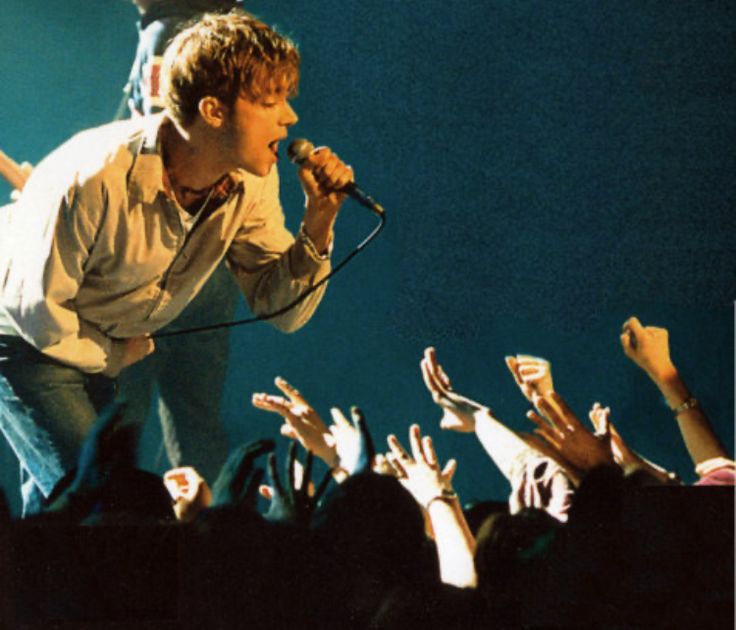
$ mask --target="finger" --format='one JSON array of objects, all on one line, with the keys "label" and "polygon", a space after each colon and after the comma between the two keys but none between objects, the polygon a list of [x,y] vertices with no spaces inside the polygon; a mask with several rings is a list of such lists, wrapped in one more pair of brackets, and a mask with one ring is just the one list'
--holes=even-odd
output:
[{"label": "finger", "polygon": [[557,399],[552,396],[552,392],[547,394],[535,395],[532,402],[542,416],[547,419],[549,425],[562,432],[569,432],[570,430],[564,411],[558,403]]},{"label": "finger", "polygon": [[308,492],[309,487],[311,479],[312,470],[313,464],[313,453],[308,450],[306,456],[302,474],[302,479],[301,488]]},{"label": "finger", "polygon": [[366,460],[366,464],[369,466],[375,455],[375,449],[372,437],[368,429],[365,417],[361,409],[354,405],[351,409],[351,418],[355,427],[358,431],[362,442],[362,450]]},{"label": "finger", "polygon": [[644,327],[636,316],[631,316],[622,326],[622,330],[631,330],[636,336],[644,332]]},{"label": "finger", "polygon": [[337,427],[352,429],[353,425],[349,422],[341,410],[336,407],[330,409],[331,416],[333,421]]},{"label": "finger", "polygon": [[443,391],[440,385],[436,380],[429,363],[425,358],[420,363],[420,368],[423,380],[435,403],[439,403],[443,395]]},{"label": "finger", "polygon": [[392,434],[387,436],[387,441],[392,453],[399,459],[403,461],[410,462],[411,458],[398,440],[396,436]]},{"label": "finger", "polygon": [[245,489],[245,491],[240,498],[239,504],[243,507],[255,508],[257,501],[258,490],[261,485],[265,473],[261,467],[254,469],[252,477]]},{"label": "finger", "polygon": [[295,498],[296,488],[296,484],[295,473],[297,457],[297,446],[296,442],[291,442],[288,450],[286,462],[286,478],[285,483],[289,498],[293,502]]},{"label": "finger", "polygon": [[274,381],[276,387],[280,390],[293,402],[302,404],[306,406],[309,406],[306,400],[297,389],[280,376],[277,376]]},{"label": "finger", "polygon": [[623,324],[622,329],[621,341],[625,351],[629,353],[635,352],[638,348],[639,344],[639,340],[643,339],[645,332],[644,328],[636,317],[631,317]]},{"label": "finger", "polygon": [[506,356],[505,359],[506,364],[514,379],[518,386],[522,386],[523,384],[517,370],[517,361],[515,357],[511,356]]},{"label": "finger", "polygon": [[332,471],[328,470],[323,477],[320,483],[314,491],[313,496],[313,501],[315,505],[320,501],[333,477],[331,472]]},{"label": "finger", "polygon": [[595,412],[597,423],[596,432],[603,436],[607,436],[610,435],[610,407],[603,408],[599,404]]},{"label": "finger", "polygon": [[441,475],[447,483],[451,482],[457,469],[457,461],[452,457],[446,464],[441,473]]},{"label": "finger", "polygon": [[529,410],[526,414],[527,418],[539,427],[544,428],[549,428],[549,421],[548,421],[533,410]]},{"label": "finger", "polygon": [[434,450],[432,437],[426,436],[422,438],[421,445],[424,459],[429,466],[434,469],[438,469],[438,462],[435,450]]},{"label": "finger", "polygon": [[411,424],[409,431],[409,440],[413,458],[417,462],[422,462],[426,464],[426,459],[422,448],[420,428],[417,424]]},{"label": "finger", "polygon": [[345,169],[344,170],[335,183],[336,189],[342,191],[346,186],[355,181],[355,177],[353,168],[349,165],[345,165]]},{"label": "finger", "polygon": [[268,457],[267,464],[269,477],[271,481],[271,485],[274,495],[284,496],[284,491],[276,467],[276,457],[274,453],[270,453]]},{"label": "finger", "polygon": [[555,405],[560,412],[563,419],[567,426],[577,429],[584,429],[582,424],[563,398],[558,393],[553,391],[548,393],[547,396],[551,403]]},{"label": "finger", "polygon": [[408,475],[404,467],[397,456],[393,453],[386,454],[386,460],[390,465],[394,471],[395,476],[399,479],[404,479],[408,477]]},{"label": "finger", "polygon": [[252,395],[252,404],[257,408],[278,413],[284,415],[290,412],[291,403],[281,396],[276,396],[263,393],[257,393]]},{"label": "finger", "polygon": [[430,347],[425,350],[425,354],[432,376],[440,386],[447,390],[452,390],[451,380],[450,379],[437,359],[436,350],[432,347]]},{"label": "finger", "polygon": [[384,455],[379,453],[375,455],[373,462],[372,469],[374,473],[381,474],[395,474],[392,468],[386,459]]},{"label": "finger", "polygon": [[548,428],[538,428],[534,430],[534,434],[540,436],[548,446],[553,448],[556,452],[561,452],[562,448],[562,443],[558,438],[556,434],[552,433]]},{"label": "finger", "polygon": [[325,178],[324,185],[331,188],[336,191],[340,191],[345,185],[352,181],[353,177],[352,168],[336,158],[335,162],[325,166],[324,172]]},{"label": "finger", "polygon": [[625,354],[625,355],[630,357],[634,355],[636,350],[638,347],[638,343],[634,334],[631,330],[625,330],[620,336],[620,341]]},{"label": "finger", "polygon": [[601,433],[600,408],[598,404],[599,403],[595,403],[589,412],[588,416],[593,427],[596,433]]},{"label": "finger", "polygon": [[532,421],[537,427],[534,432],[540,431],[544,432],[544,435],[550,435],[554,437],[555,441],[558,441],[564,437],[564,433],[557,429],[556,426],[550,426],[549,422],[535,412],[531,410],[526,413],[528,419]]},{"label": "finger", "polygon": [[212,487],[213,500],[218,504],[232,500],[233,497],[240,496],[243,486],[251,474],[255,460],[262,455],[275,449],[275,442],[271,440],[257,440],[257,441],[241,445],[232,452],[221,469]]},{"label": "finger", "polygon": [[294,428],[290,424],[286,423],[280,426],[280,432],[281,435],[290,439],[298,439],[298,435]]},{"label": "finger", "polygon": [[545,366],[528,364],[518,366],[518,373],[520,378],[528,380],[535,379],[539,379],[544,376],[546,371],[544,367]]},{"label": "finger", "polygon": [[441,385],[447,390],[452,390],[451,380],[444,370],[440,364],[436,364],[436,375]]}]

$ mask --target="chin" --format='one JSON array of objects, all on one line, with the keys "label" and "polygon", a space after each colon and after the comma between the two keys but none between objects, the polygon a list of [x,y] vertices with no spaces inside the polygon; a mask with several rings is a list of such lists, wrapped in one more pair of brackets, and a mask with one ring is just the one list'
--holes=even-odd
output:
[{"label": "chin", "polygon": [[254,165],[243,165],[242,168],[248,172],[256,176],[261,177],[265,177],[270,174],[271,170],[274,165],[270,164],[266,165]]}]

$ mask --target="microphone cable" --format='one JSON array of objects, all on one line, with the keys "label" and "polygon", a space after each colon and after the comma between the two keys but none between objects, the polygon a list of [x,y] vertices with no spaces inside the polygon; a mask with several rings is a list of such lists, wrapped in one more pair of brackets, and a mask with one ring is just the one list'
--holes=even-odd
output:
[{"label": "microphone cable", "polygon": [[335,275],[351,260],[376,238],[385,225],[386,219],[384,209],[376,203],[373,212],[379,217],[379,222],[363,241],[331,270],[327,275],[314,285],[305,291],[287,305],[273,312],[238,320],[184,329],[175,331],[161,332],[151,334],[151,339],[163,338],[233,327],[269,320],[279,316],[294,308]]}]

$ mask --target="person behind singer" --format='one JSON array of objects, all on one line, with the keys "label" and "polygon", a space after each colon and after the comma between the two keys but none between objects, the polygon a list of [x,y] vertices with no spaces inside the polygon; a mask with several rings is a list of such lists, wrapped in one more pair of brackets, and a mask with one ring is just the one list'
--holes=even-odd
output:
[{"label": "person behind singer", "polygon": [[[333,227],[345,194],[337,192],[354,179],[352,170],[327,148],[314,151],[300,167],[299,176],[306,198],[303,220],[296,239],[286,230],[278,192],[278,147],[298,119],[289,100],[298,87],[299,56],[294,44],[245,12],[225,15],[208,15],[176,37],[165,53],[162,71],[166,110],[162,114],[113,123],[77,134],[41,162],[30,177],[18,202],[11,206],[0,253],[0,428],[20,461],[24,515],[37,511],[56,483],[76,462],[80,444],[102,405],[113,397],[117,374],[155,350],[150,334],[175,319],[201,288],[224,258],[252,310],[258,314],[273,312],[292,301],[328,274]],[[293,309],[270,321],[280,329],[290,333],[308,322],[324,294],[324,285]],[[205,363],[193,369],[208,370]]]},{"label": "person behind singer", "polygon": [[[227,437],[220,419],[220,410],[227,372],[230,336],[228,327],[195,334],[157,339],[157,351],[123,372],[119,379],[120,391],[128,402],[124,419],[142,426],[149,414],[152,399],[157,398],[155,409],[170,467],[193,466],[211,485],[228,453]],[[139,40],[130,75],[119,110],[118,118],[159,113],[164,107],[160,81],[163,54],[168,43],[180,29],[196,16],[209,12],[227,11],[240,6],[236,0],[132,0],[141,14],[138,24]],[[216,268],[199,293],[176,320],[162,332],[190,329],[212,323],[213,319],[230,320],[234,318],[240,290],[223,262]],[[144,467],[158,467],[160,454],[143,447],[140,457]],[[185,369],[205,361],[209,367],[206,371]]]}]

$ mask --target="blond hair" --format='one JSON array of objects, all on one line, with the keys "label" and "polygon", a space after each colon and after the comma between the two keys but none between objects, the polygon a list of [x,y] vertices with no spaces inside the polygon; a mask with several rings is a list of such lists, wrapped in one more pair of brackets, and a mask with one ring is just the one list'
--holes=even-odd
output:
[{"label": "blond hair", "polygon": [[162,68],[162,80],[164,103],[173,118],[183,126],[188,126],[196,119],[200,100],[207,96],[215,97],[228,107],[232,107],[238,97],[243,96],[254,101],[268,93],[283,93],[294,95],[298,87],[300,58],[295,44],[264,23],[242,11],[226,14],[207,14],[177,35],[164,53]]}]

